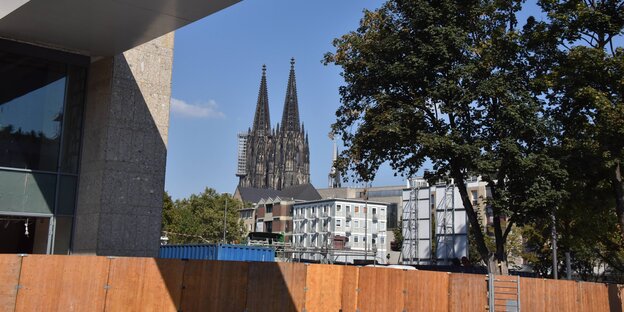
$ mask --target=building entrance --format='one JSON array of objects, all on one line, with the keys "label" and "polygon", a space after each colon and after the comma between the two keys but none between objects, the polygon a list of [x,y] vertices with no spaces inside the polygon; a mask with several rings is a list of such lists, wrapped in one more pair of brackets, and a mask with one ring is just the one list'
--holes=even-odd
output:
[{"label": "building entrance", "polygon": [[47,253],[48,237],[50,218],[38,217],[32,217],[12,216],[8,215],[6,216],[0,216],[0,237],[3,237],[0,241],[0,253],[16,253],[39,254],[43,254]]}]

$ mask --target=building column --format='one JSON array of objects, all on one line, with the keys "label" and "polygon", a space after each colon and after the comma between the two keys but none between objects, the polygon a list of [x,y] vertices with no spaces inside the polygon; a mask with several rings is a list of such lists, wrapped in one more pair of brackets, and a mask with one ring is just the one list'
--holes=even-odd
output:
[{"label": "building column", "polygon": [[91,63],[88,74],[80,173],[73,239],[73,253],[121,256],[158,256],[166,161],[174,36],[172,32],[116,56],[102,58]]}]

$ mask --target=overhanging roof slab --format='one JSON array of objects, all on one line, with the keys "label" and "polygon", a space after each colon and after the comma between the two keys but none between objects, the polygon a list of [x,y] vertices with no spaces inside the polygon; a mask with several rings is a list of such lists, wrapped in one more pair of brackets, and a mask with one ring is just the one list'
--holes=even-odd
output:
[{"label": "overhanging roof slab", "polygon": [[0,5],[0,37],[49,46],[91,56],[108,56],[118,54],[214,13],[236,3],[241,0],[53,0],[10,0],[11,5]]}]

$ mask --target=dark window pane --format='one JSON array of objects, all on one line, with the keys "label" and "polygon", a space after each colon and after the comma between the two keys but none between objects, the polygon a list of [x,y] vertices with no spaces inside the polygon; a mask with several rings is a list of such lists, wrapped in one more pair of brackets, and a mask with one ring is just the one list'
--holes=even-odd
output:
[{"label": "dark window pane", "polygon": [[85,88],[85,70],[77,66],[70,66],[68,70],[68,76],[66,102],[63,134],[63,148],[61,156],[61,166],[60,171],[67,173],[77,173],[78,169],[80,150],[81,134]]},{"label": "dark window pane", "polygon": [[58,197],[58,206],[56,211],[57,215],[65,215],[70,216],[74,214],[75,202],[76,191],[77,177],[73,176],[68,176],[62,175],[60,178],[60,183]]},{"label": "dark window pane", "polygon": [[68,217],[57,217],[56,221],[54,241],[54,247],[53,254],[58,254],[67,255],[69,251],[71,233],[72,229],[72,218]]},{"label": "dark window pane", "polygon": [[20,212],[33,213],[52,214],[53,210],[56,181],[56,175],[52,174],[17,172],[0,170],[0,211],[7,212]]},{"label": "dark window pane", "polygon": [[65,65],[25,56],[21,56],[0,52],[0,108],[0,166],[22,168],[37,170],[56,171],[57,167],[61,132],[62,113],[65,94],[66,70]]}]

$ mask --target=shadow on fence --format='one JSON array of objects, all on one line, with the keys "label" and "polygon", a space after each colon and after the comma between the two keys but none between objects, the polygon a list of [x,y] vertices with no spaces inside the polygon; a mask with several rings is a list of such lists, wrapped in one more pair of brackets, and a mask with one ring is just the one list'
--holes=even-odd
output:
[{"label": "shadow on fence", "polygon": [[[326,265],[308,265],[297,263],[267,263],[137,258],[113,258],[93,256],[0,255],[0,311],[267,311],[345,311],[488,311],[487,280],[485,275],[451,273],[366,267]],[[622,311],[622,289],[617,285],[521,278],[521,311]]]}]

